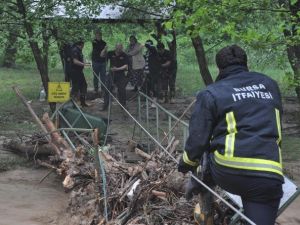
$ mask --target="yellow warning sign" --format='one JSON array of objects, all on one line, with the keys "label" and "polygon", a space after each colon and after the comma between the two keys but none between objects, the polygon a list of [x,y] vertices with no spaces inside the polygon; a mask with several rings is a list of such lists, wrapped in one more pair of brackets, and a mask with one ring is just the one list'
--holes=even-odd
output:
[{"label": "yellow warning sign", "polygon": [[68,82],[48,82],[48,102],[64,102],[69,100],[70,98],[70,83]]}]

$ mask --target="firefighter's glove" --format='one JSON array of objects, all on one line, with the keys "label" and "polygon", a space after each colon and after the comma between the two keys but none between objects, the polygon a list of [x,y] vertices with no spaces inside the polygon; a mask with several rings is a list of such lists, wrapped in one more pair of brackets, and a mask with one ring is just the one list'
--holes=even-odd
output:
[{"label": "firefighter's glove", "polygon": [[[188,183],[186,184],[185,191],[185,196],[187,200],[191,200],[194,195],[198,195],[198,194],[207,192],[208,190],[201,184],[191,176],[189,179]],[[209,168],[207,166],[201,167],[203,166],[198,166],[196,170],[192,174],[208,186],[212,188],[213,186],[214,188],[215,184],[212,178]]]},{"label": "firefighter's glove", "polygon": [[185,187],[185,197],[187,201],[188,199],[188,201],[192,199],[194,195],[197,195],[203,191],[203,189],[202,185],[198,182],[192,177],[191,176],[188,182]]},{"label": "firefighter's glove", "polygon": [[193,166],[184,162],[183,157],[181,157],[181,158],[178,165],[178,171],[184,173],[184,174],[190,171],[194,172],[195,170],[196,172],[197,166]]}]

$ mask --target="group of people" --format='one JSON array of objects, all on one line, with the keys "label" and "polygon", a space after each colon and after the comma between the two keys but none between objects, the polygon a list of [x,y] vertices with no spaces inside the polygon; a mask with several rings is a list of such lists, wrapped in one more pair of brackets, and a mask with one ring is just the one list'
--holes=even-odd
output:
[{"label": "group of people", "polygon": [[103,40],[101,31],[97,30],[95,33],[95,38],[92,43],[92,64],[84,62],[82,51],[84,45],[83,41],[76,42],[72,47],[68,46],[64,50],[64,64],[66,81],[71,81],[72,85],[71,96],[76,99],[79,95],[80,102],[83,107],[87,106],[85,101],[87,90],[87,84],[83,72],[84,66],[92,66],[94,77],[93,76],[94,91],[104,98],[104,104],[102,110],[107,110],[109,102],[109,95],[108,91],[112,91],[115,86],[117,90],[117,98],[122,105],[126,108],[126,87],[129,81],[136,91],[141,90],[160,103],[174,102],[176,73],[176,61],[169,50],[165,49],[164,43],[158,42],[156,47],[152,40],[147,40],[145,44],[139,43],[136,37],[132,35],[129,39],[129,46],[124,50],[122,43],[117,43],[113,51],[108,51],[108,44]]}]

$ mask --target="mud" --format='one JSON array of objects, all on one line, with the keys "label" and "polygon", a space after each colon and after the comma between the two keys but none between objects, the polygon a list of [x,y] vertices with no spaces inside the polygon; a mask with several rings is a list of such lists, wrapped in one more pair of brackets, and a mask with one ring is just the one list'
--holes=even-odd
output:
[{"label": "mud", "polygon": [[49,171],[42,169],[36,169],[23,168],[0,173],[0,225],[56,225],[63,224],[63,215],[67,208],[68,198],[68,194],[64,193],[62,188],[61,181],[55,174],[51,174],[43,183],[39,184],[39,180]]}]

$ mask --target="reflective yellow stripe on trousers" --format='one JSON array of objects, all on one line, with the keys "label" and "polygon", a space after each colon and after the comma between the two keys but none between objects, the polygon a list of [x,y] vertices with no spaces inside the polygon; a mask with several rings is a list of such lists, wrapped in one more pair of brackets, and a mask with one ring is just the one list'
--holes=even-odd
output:
[{"label": "reflective yellow stripe on trousers", "polygon": [[227,130],[228,134],[226,135],[225,144],[225,154],[223,154],[227,157],[233,157],[234,155],[235,136],[235,135],[237,132],[236,126],[236,122],[233,111],[228,113],[226,114]]}]

